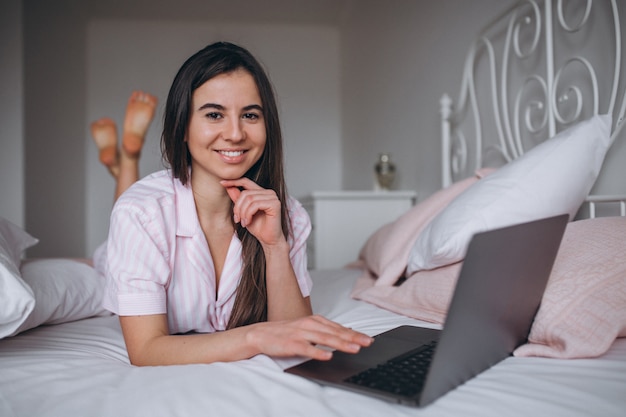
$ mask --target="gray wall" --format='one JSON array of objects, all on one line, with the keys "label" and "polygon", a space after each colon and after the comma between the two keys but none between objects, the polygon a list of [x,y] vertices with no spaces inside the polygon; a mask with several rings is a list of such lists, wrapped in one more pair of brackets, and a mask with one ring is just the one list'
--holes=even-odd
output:
[{"label": "gray wall", "polygon": [[0,215],[20,226],[24,226],[24,162],[23,139],[23,91],[22,58],[21,7],[20,0],[3,0],[0,4],[0,194]]},{"label": "gray wall", "polygon": [[[440,166],[438,101],[442,93],[457,94],[465,51],[485,18],[507,7],[512,0],[281,0],[219,2],[215,0],[152,0],[148,9],[141,0],[113,0],[105,2],[87,0],[5,0],[0,7],[2,65],[0,69],[0,137],[2,144],[0,171],[0,214],[22,224],[42,242],[30,252],[30,256],[86,256],[105,237],[113,190],[112,181],[100,165],[88,131],[89,123],[97,117],[110,116],[121,125],[126,98],[133,88],[148,89],[164,101],[171,78],[184,57],[213,40],[225,37],[249,47],[266,65],[278,92],[286,143],[288,184],[291,194],[300,198],[314,190],[372,189],[374,163],[378,152],[391,152],[399,171],[397,188],[417,190],[420,201],[440,187]],[[162,107],[150,131],[142,165],[142,175],[162,167],[157,146]],[[613,186],[612,192],[624,192],[623,185]]]},{"label": "gray wall", "polygon": [[23,22],[24,50],[23,55],[24,95],[25,203],[26,229],[41,241],[31,252],[32,256],[82,256],[85,251],[85,171],[86,163],[83,144],[85,117],[85,70],[84,25],[85,11],[81,1],[71,2],[23,1]]},{"label": "gray wall", "polygon": [[350,16],[342,33],[344,111],[343,116],[343,186],[347,189],[365,189],[371,186],[373,165],[379,152],[390,152],[399,168],[399,187],[417,190],[420,201],[440,188],[440,146],[439,101],[442,94],[456,95],[459,87],[466,52],[475,33],[485,22],[485,18],[506,7],[511,1],[493,0],[467,1],[457,0],[422,1],[390,0],[381,8],[381,1],[363,0],[351,3]]}]

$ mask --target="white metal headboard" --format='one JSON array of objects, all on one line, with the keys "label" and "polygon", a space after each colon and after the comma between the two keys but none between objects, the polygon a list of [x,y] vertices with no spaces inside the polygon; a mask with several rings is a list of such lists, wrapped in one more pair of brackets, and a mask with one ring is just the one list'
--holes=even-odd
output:
[{"label": "white metal headboard", "polygon": [[[442,146],[442,183],[444,187],[486,165],[500,165],[515,159],[537,143],[550,137],[575,122],[600,113],[613,114],[613,137],[620,135],[626,110],[625,78],[622,74],[623,50],[618,0],[520,0],[489,23],[481,32],[470,48],[465,64],[460,95],[455,104],[447,94],[441,98]],[[596,196],[589,199],[591,216],[595,211],[595,203],[619,200],[621,214],[626,215],[626,196]]]}]

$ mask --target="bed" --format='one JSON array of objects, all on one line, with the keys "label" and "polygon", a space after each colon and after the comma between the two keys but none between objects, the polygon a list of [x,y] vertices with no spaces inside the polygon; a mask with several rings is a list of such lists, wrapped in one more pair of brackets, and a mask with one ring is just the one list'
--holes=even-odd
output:
[{"label": "bed", "polygon": [[[133,367],[129,363],[118,321],[99,306],[102,283],[94,269],[80,260],[58,259],[22,260],[22,252],[37,241],[25,231],[0,217],[0,417],[42,416],[371,416],[514,416],[518,415],[577,416],[625,416],[626,410],[626,189],[619,179],[613,193],[596,195],[594,188],[598,177],[607,173],[606,165],[618,142],[626,140],[621,129],[625,108],[619,15],[626,12],[616,1],[582,2],[572,11],[565,2],[520,1],[487,24],[469,50],[459,99],[441,98],[443,188],[370,236],[354,263],[338,270],[312,270],[314,312],[373,336],[402,324],[441,329],[469,237],[477,231],[567,212],[571,219],[528,341],[511,356],[424,408],[407,407],[316,384],[282,371],[301,359],[275,359],[261,355],[241,362],[159,367]],[[610,56],[607,74],[597,75],[590,61],[578,55],[578,51],[598,51],[586,41],[602,32]],[[560,43],[564,41],[575,52],[562,54]]]}]

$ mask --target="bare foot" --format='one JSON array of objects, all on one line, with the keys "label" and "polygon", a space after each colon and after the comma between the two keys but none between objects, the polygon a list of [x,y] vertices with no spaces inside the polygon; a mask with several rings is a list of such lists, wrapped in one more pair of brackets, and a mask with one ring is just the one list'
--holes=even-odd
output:
[{"label": "bare foot", "polygon": [[102,118],[95,121],[91,124],[91,133],[94,141],[99,151],[99,158],[102,164],[106,166],[113,175],[116,176],[119,169],[119,162],[117,144],[117,135],[116,124],[112,119],[106,118]]},{"label": "bare foot", "polygon": [[122,142],[123,150],[129,157],[138,157],[143,145],[146,133],[154,115],[157,103],[157,98],[147,93],[140,91],[133,91],[129,99],[125,116]]}]

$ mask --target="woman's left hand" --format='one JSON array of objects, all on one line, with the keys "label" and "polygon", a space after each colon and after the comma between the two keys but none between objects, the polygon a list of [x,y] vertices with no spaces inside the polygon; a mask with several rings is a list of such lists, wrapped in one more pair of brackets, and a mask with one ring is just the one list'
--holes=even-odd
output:
[{"label": "woman's left hand", "polygon": [[246,228],[264,245],[271,246],[285,241],[281,224],[281,203],[273,190],[264,189],[250,179],[244,177],[236,180],[225,180],[221,181],[231,199],[234,203],[233,212],[235,223],[240,223],[242,227]]}]

